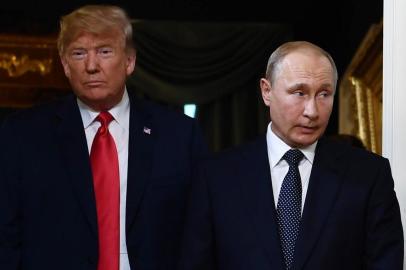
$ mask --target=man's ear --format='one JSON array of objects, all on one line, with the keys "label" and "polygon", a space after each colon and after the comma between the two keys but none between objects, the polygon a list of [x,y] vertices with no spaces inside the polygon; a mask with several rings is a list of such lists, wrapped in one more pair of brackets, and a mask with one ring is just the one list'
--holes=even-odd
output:
[{"label": "man's ear", "polygon": [[130,53],[127,56],[126,73],[128,77],[134,70],[136,61],[136,55],[135,51]]},{"label": "man's ear", "polygon": [[261,78],[260,81],[260,87],[262,96],[264,103],[266,106],[270,106],[270,98],[271,86],[270,82],[266,79],[265,78]]}]

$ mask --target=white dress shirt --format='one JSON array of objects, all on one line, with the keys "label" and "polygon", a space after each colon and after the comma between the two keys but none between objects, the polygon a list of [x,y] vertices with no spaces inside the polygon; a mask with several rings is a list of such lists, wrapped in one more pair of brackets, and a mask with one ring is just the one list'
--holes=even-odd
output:
[{"label": "white dress shirt", "polygon": [[[125,90],[122,100],[114,107],[108,111],[115,118],[109,125],[109,130],[115,142],[118,153],[119,165],[120,187],[120,265],[119,270],[130,270],[129,260],[127,252],[125,228],[126,214],[126,204],[127,182],[128,153],[129,131],[129,119],[130,105],[127,91]],[[91,108],[78,99],[77,100],[85,131],[89,153],[90,154],[91,147],[96,133],[100,125],[100,121],[94,121],[100,112],[92,110]]]},{"label": "white dress shirt", "polygon": [[[267,142],[267,146],[270,169],[274,199],[275,209],[277,206],[279,195],[283,180],[288,171],[289,167],[288,163],[282,158],[284,155],[291,147],[281,140],[272,130],[272,121],[268,126],[266,138]],[[315,154],[315,149],[318,141],[309,146],[305,148],[300,148],[305,157],[300,161],[299,165],[299,169],[302,186],[302,214],[304,208],[305,202],[309,181],[311,171]]]}]

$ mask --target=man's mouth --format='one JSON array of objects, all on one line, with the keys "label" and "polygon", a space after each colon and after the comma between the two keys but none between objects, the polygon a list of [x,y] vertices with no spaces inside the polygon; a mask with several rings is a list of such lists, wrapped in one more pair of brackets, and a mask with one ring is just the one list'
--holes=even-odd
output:
[{"label": "man's mouth", "polygon": [[315,126],[301,126],[299,127],[302,133],[312,133],[317,130],[317,127]]},{"label": "man's mouth", "polygon": [[98,87],[104,84],[104,82],[102,81],[90,81],[83,83],[88,87]]}]

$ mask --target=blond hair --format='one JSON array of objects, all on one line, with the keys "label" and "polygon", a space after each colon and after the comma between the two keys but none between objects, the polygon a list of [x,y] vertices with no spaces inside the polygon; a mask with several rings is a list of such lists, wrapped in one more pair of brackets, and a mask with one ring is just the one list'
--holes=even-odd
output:
[{"label": "blond hair", "polygon": [[59,53],[61,56],[65,53],[66,47],[82,33],[86,32],[94,34],[101,34],[108,33],[113,30],[118,30],[122,33],[125,44],[125,49],[129,52],[133,51],[134,49],[132,33],[133,33],[131,22],[126,12],[121,7],[110,5],[86,5],[60,18],[60,29],[57,41],[57,46]]}]

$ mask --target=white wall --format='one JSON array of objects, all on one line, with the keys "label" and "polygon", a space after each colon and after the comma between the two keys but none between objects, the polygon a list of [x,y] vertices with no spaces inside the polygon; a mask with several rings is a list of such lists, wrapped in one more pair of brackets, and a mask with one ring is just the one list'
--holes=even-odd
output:
[{"label": "white wall", "polygon": [[383,51],[384,55],[383,66],[383,155],[389,159],[392,167],[392,171],[395,183],[395,187],[401,208],[403,226],[406,233],[406,224],[406,15],[406,0],[384,0],[384,43]]}]

